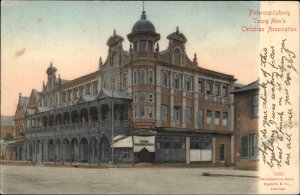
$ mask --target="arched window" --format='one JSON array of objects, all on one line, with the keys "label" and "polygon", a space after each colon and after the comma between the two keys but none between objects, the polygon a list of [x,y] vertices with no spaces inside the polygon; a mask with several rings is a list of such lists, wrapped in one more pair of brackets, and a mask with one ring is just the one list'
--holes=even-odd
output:
[{"label": "arched window", "polygon": [[180,79],[178,75],[175,75],[174,78],[174,87],[175,89],[179,89],[180,87]]},{"label": "arched window", "polygon": [[108,79],[105,79],[104,84],[103,88],[104,86],[104,89],[109,89],[109,83]]},{"label": "arched window", "polygon": [[127,85],[127,73],[124,73],[123,76],[123,82],[122,80],[123,87],[124,89]]},{"label": "arched window", "polygon": [[167,87],[168,85],[168,81],[167,74],[164,72],[162,72],[162,79],[161,84],[163,87]]},{"label": "arched window", "polygon": [[117,66],[118,64],[118,58],[117,53],[115,50],[112,55],[112,66]]},{"label": "arched window", "polygon": [[191,91],[192,89],[192,85],[191,78],[189,77],[187,77],[186,82],[186,89],[187,91]]},{"label": "arched window", "polygon": [[174,63],[177,65],[181,65],[182,63],[182,53],[180,49],[178,48],[177,47],[174,51]]}]

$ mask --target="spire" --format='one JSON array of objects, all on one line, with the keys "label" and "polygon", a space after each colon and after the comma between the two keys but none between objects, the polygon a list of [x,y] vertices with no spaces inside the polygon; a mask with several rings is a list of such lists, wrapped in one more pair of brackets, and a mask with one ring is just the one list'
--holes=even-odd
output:
[{"label": "spire", "polygon": [[143,2],[143,11],[142,12],[141,19],[146,19],[146,16],[144,8],[144,0]]},{"label": "spire", "polygon": [[114,29],[113,36],[116,36],[116,29]]},{"label": "spire", "polygon": [[143,13],[144,11],[144,0],[143,2]]},{"label": "spire", "polygon": [[99,66],[99,68],[103,65],[102,58],[100,55]]},{"label": "spire", "polygon": [[177,25],[176,30],[177,35],[179,32],[179,27]]}]

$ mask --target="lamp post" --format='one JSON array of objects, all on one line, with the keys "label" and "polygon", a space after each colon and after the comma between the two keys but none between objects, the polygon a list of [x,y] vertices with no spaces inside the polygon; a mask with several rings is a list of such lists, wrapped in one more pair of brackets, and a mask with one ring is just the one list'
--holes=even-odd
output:
[{"label": "lamp post", "polygon": [[111,119],[112,117],[111,122],[111,128],[112,136],[111,140],[112,138],[111,146],[112,154],[111,158],[112,162],[112,165],[114,165],[114,148],[113,144],[114,136],[114,110],[113,95],[113,90],[112,88],[112,93],[111,108]]}]

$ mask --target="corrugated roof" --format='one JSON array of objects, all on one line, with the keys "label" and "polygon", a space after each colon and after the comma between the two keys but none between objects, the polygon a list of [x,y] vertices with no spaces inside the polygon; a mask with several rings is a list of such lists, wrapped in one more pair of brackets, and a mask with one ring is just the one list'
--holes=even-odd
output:
[{"label": "corrugated roof", "polygon": [[259,81],[257,80],[239,89],[234,91],[233,93],[237,93],[246,91],[255,90],[259,90]]},{"label": "corrugated roof", "polygon": [[126,93],[119,91],[113,91],[109,90],[101,89],[100,94],[99,92],[98,98],[105,97],[110,97],[124,99],[131,99],[127,97]]}]

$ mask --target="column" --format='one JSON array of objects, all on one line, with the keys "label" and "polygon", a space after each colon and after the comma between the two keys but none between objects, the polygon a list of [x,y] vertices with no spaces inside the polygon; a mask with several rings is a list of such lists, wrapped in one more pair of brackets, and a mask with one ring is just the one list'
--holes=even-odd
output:
[{"label": "column", "polygon": [[186,164],[190,164],[190,137],[188,136],[186,136]]},{"label": "column", "polygon": [[169,112],[170,120],[169,118],[170,122],[171,127],[173,127],[175,126],[174,115],[173,117],[174,111],[174,90],[175,89],[171,88],[170,93],[170,103],[169,105],[170,109],[169,107],[170,114]]},{"label": "column", "polygon": [[182,121],[182,125],[181,125],[184,129],[186,124],[185,117],[186,103],[186,91],[182,91],[182,96],[183,94],[182,99],[182,113],[181,111],[182,116],[181,117]]},{"label": "column", "polygon": [[214,163],[215,165],[216,161],[216,139],[214,136],[212,139],[212,163]]},{"label": "column", "polygon": [[204,92],[204,98],[206,102],[207,100],[207,80],[205,79],[203,79],[203,83],[204,87],[203,85],[204,90],[203,88]]},{"label": "column", "polygon": [[231,148],[230,153],[231,159],[231,163],[234,163],[234,135],[231,135],[231,140],[230,138],[231,142]]},{"label": "column", "polygon": [[155,93],[156,91],[155,96],[155,104],[156,108],[155,110],[156,124],[157,122],[156,126],[161,126],[160,120],[160,116],[161,112],[160,114],[161,102],[161,69],[158,65],[155,71],[156,76],[155,78],[156,86]]}]

